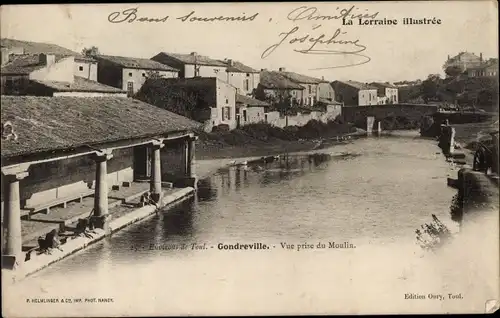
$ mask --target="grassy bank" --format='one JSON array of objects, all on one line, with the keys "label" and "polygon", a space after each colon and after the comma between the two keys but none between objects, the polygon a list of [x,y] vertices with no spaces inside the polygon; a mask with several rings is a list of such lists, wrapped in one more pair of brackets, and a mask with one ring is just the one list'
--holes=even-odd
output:
[{"label": "grassy bank", "polygon": [[284,128],[275,127],[265,123],[250,124],[231,131],[221,131],[209,133],[203,132],[199,133],[199,137],[196,156],[199,160],[210,159],[238,157],[263,156],[286,152],[294,152],[311,150],[318,146],[318,138],[326,139],[351,133],[356,132],[356,128],[352,124],[344,123],[339,120],[324,123],[314,120],[312,120],[302,127],[292,126]]}]

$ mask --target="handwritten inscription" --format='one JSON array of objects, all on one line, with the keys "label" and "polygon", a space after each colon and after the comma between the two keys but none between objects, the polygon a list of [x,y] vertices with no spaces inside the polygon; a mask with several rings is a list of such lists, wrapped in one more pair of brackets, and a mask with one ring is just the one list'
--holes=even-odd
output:
[{"label": "handwritten inscription", "polygon": [[[308,55],[332,55],[332,65],[313,69],[318,70],[356,66],[368,63],[372,59],[366,54],[367,46],[357,38],[352,37],[344,30],[350,28],[354,25],[367,26],[395,26],[399,24],[397,19],[392,19],[379,17],[379,12],[361,8],[354,5],[347,7],[337,7],[332,10],[320,12],[319,7],[303,5],[293,9],[286,15],[286,19],[294,23],[291,29],[278,33],[278,39],[261,53],[261,58],[264,59],[277,52],[286,48],[290,49],[296,53]],[[163,23],[171,20],[183,23],[203,23],[232,22],[236,23],[257,21],[260,13],[247,14],[243,13],[237,16],[226,16],[222,15],[212,16],[201,15],[193,10],[182,16],[171,17],[167,15],[155,17],[140,15],[138,7],[108,14],[108,22],[113,23],[133,23],[137,22],[156,23]],[[438,25],[443,22],[435,17],[427,17],[423,18],[403,18],[400,25]],[[337,62],[339,57],[348,61],[341,63]],[[332,22],[337,22],[338,27],[332,27]],[[273,18],[269,18],[267,22],[271,22]],[[320,23],[329,23],[324,26]]]},{"label": "handwritten inscription", "polygon": [[[118,12],[113,12],[108,15],[108,21],[112,23],[122,23],[145,22],[154,23],[167,22],[170,18],[168,15],[160,17],[153,17],[139,16],[138,12],[138,8],[131,8]],[[252,15],[243,14],[240,16],[222,16],[206,17],[197,15],[195,11],[192,11],[188,14],[175,18],[177,20],[184,22],[214,22],[218,21],[229,22],[239,22],[254,21],[259,14],[260,13],[256,13]]]},{"label": "handwritten inscription", "polygon": [[366,19],[375,19],[380,12],[369,13],[366,9],[364,14],[357,11],[361,10],[354,5],[349,8],[341,8],[337,7],[338,14],[328,15],[321,15],[317,7],[313,7],[303,6],[297,8],[291,11],[287,16],[288,19],[295,22],[303,20],[312,21],[319,21],[317,20],[326,21],[330,20],[351,19],[363,18]]},{"label": "handwritten inscription", "polygon": [[[328,35],[324,33],[314,36],[307,32],[297,35],[301,28],[296,26],[287,32],[283,32],[279,34],[280,40],[276,43],[271,45],[262,53],[261,58],[264,59],[274,52],[277,48],[285,44],[294,46],[293,51],[304,54],[320,54],[343,55],[355,56],[358,59],[344,65],[335,65],[316,69],[314,70],[346,67],[368,63],[371,59],[367,55],[359,54],[368,48],[361,43],[359,39],[354,39],[350,40],[342,37],[348,33],[338,27],[333,33]],[[312,31],[321,28],[321,25],[313,27]],[[296,48],[298,44],[300,47]]]}]

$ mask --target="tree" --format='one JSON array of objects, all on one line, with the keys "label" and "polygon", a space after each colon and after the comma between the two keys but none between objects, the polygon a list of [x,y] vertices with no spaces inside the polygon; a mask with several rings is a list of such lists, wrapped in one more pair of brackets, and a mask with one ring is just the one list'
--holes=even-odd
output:
[{"label": "tree", "polygon": [[426,103],[430,100],[436,99],[440,84],[441,84],[441,79],[439,74],[430,74],[427,79],[423,81],[420,88],[421,90],[422,97]]},{"label": "tree", "polygon": [[460,67],[456,66],[447,66],[449,67],[445,67],[444,70],[445,74],[450,77],[456,77],[463,73],[462,69]]},{"label": "tree", "polygon": [[89,48],[84,48],[82,51],[82,55],[90,57],[95,56],[100,54],[99,51],[99,50],[96,46],[92,46]]}]

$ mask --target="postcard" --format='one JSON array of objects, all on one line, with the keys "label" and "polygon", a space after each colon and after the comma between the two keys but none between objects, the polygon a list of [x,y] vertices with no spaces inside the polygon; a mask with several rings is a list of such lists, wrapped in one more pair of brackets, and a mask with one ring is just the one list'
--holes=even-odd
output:
[{"label": "postcard", "polygon": [[498,135],[498,2],[490,0],[464,1],[375,1],[248,3],[162,3],[7,5],[1,7],[1,104],[2,314],[6,317],[77,317],[215,315],[398,314],[494,313],[500,306]]}]

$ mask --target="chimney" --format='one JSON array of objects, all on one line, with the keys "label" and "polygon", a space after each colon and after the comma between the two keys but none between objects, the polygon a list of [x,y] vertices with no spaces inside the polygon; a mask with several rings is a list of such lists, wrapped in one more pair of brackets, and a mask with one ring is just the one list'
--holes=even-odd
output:
[{"label": "chimney", "polygon": [[41,53],[39,55],[39,63],[40,63],[47,66],[48,67],[53,66],[51,65],[55,64],[55,55],[51,54],[47,54]]},{"label": "chimney", "polygon": [[3,65],[9,62],[9,50],[5,48],[1,48],[1,65]]},{"label": "chimney", "polygon": [[450,59],[450,55],[448,53],[448,62]]},{"label": "chimney", "polygon": [[279,70],[279,72],[285,72],[286,68],[285,70],[285,67],[280,67]]},{"label": "chimney", "polygon": [[480,61],[482,64],[483,60],[483,55],[481,51],[479,58],[480,58]]},{"label": "chimney", "polygon": [[268,69],[264,68],[260,70],[262,71],[260,72],[267,71],[267,70]]},{"label": "chimney", "polygon": [[226,59],[227,64],[230,66],[234,66],[234,61],[231,59]]},{"label": "chimney", "polygon": [[197,52],[191,52],[190,55],[193,56],[197,56],[198,55]]}]

